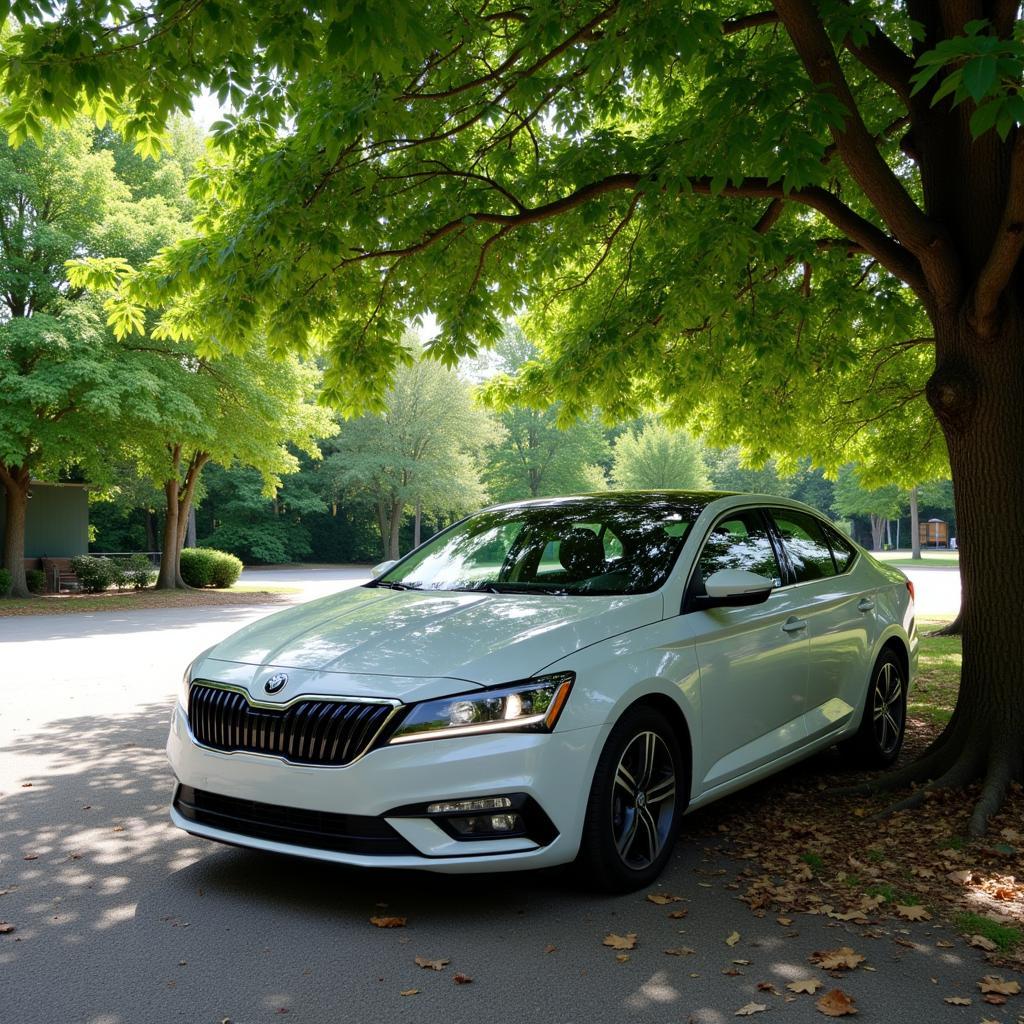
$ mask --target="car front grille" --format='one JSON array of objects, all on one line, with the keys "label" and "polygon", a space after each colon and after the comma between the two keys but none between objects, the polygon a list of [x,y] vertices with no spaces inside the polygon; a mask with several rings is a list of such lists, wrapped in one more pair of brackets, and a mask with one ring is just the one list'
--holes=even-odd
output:
[{"label": "car front grille", "polygon": [[392,704],[316,699],[301,700],[287,707],[279,709],[251,706],[243,693],[195,682],[190,688],[188,718],[193,737],[202,745],[225,751],[241,751],[279,756],[295,763],[334,767],[350,764],[368,748],[393,711]]},{"label": "car front grille", "polygon": [[244,837],[260,839],[309,848],[356,854],[384,856],[417,855],[417,850],[384,820],[376,817],[322,812],[263,803],[216,794],[179,784],[172,806],[188,821]]}]

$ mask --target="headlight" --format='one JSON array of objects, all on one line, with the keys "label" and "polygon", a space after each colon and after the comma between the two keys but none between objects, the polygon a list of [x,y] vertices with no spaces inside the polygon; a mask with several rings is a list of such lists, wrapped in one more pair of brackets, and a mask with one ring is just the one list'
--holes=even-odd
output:
[{"label": "headlight", "polygon": [[574,680],[574,673],[569,672],[534,678],[526,682],[415,704],[400,723],[388,742],[392,744],[505,730],[552,731],[563,708]]},{"label": "headlight", "polygon": [[193,662],[186,669],[180,682],[178,690],[178,701],[181,708],[187,712],[188,708],[188,704],[189,692]]}]

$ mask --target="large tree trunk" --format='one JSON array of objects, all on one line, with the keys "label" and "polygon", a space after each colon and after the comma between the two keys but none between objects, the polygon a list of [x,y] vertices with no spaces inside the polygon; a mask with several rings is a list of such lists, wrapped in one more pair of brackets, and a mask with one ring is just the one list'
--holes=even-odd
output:
[{"label": "large tree trunk", "polygon": [[194,526],[193,515],[193,501],[196,488],[202,470],[209,458],[206,453],[198,452],[193,455],[186,470],[184,482],[178,489],[176,500],[176,544],[174,556],[174,570],[175,588],[180,589],[191,589],[181,575],[180,567],[181,551],[184,547],[190,523]]},{"label": "large tree trunk", "polygon": [[398,559],[400,550],[400,538],[399,534],[402,518],[403,507],[400,501],[392,504],[390,511],[390,516],[387,553],[387,559]]},{"label": "large tree trunk", "polygon": [[26,467],[4,467],[0,475],[0,482],[4,487],[6,496],[5,500],[6,518],[3,549],[3,566],[10,572],[12,581],[10,596],[18,598],[29,598],[35,596],[29,591],[26,580],[24,553],[30,473]]},{"label": "large tree trunk", "polygon": [[871,513],[870,518],[871,539],[873,551],[879,551],[882,549],[884,533],[887,520],[882,517]]},{"label": "large tree trunk", "polygon": [[419,547],[421,540],[422,516],[422,505],[418,500],[415,506],[414,521],[414,525],[413,548]]},{"label": "large tree trunk", "polygon": [[179,564],[178,527],[178,481],[176,477],[164,483],[165,503],[165,521],[159,570],[155,588],[159,590],[176,590]]},{"label": "large tree trunk", "polygon": [[919,512],[918,503],[918,490],[916,486],[910,489],[910,522],[912,559],[921,559],[920,530]]},{"label": "large tree trunk", "polygon": [[1024,321],[1016,308],[1006,313],[1001,332],[993,337],[978,338],[965,318],[936,322],[937,368],[928,384],[927,397],[946,433],[957,513],[961,527],[960,570],[966,599],[962,606],[963,653],[960,690],[954,716],[940,737],[916,763],[893,777],[895,781],[934,780],[901,806],[919,803],[927,789],[964,785],[980,779],[983,785],[969,825],[972,835],[983,834],[990,816],[998,809],[1011,782],[1024,779],[1024,636],[1015,613],[1024,606],[1024,532],[1014,528],[1014,519],[1024,507],[1024,402]]}]

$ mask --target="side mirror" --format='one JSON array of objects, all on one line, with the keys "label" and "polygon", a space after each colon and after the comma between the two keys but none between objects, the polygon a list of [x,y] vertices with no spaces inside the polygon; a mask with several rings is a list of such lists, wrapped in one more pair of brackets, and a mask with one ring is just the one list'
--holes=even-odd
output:
[{"label": "side mirror", "polygon": [[382,562],[376,565],[371,569],[371,573],[374,578],[381,576],[397,564],[397,559],[390,559]]},{"label": "side mirror", "polygon": [[724,569],[714,572],[705,582],[706,596],[698,599],[698,608],[750,606],[763,603],[770,595],[775,585],[773,580],[767,578],[746,570],[736,569]]}]

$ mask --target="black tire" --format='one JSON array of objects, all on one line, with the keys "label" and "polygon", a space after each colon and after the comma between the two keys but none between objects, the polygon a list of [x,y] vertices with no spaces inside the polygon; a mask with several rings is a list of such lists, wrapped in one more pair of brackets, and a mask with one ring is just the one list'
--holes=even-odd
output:
[{"label": "black tire", "polygon": [[665,717],[652,707],[643,705],[627,710],[610,733],[596,767],[589,798],[577,863],[590,887],[611,892],[628,892],[648,885],[659,876],[671,856],[689,794],[690,766],[685,762],[679,741]]},{"label": "black tire", "polygon": [[841,744],[841,752],[852,768],[879,769],[893,765],[900,752],[905,732],[907,704],[907,681],[900,660],[890,649],[881,654],[872,671],[864,711],[858,731],[852,738]]}]

